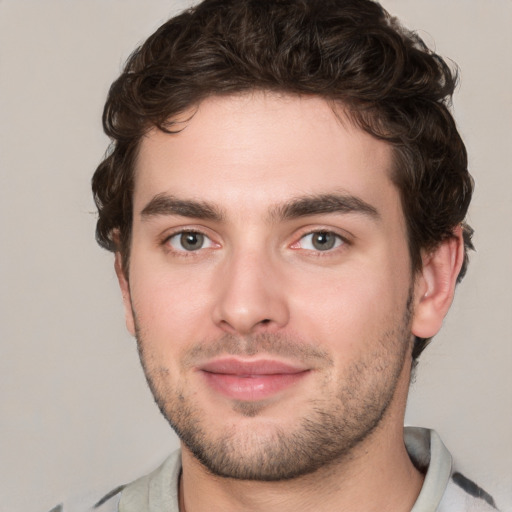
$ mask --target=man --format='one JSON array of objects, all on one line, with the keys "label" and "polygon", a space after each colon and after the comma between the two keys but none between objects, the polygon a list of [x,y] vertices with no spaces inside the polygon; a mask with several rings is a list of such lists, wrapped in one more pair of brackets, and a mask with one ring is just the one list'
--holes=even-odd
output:
[{"label": "man", "polygon": [[426,511],[495,510],[492,498],[452,467],[450,455],[434,431],[402,428],[408,387],[419,354],[438,331],[452,301],[455,285],[465,272],[472,231],[464,222],[472,190],[465,149],[447,107],[456,81],[445,62],[371,0],[207,0],[166,23],[133,54],[120,78],[113,84],[105,107],[104,127],[114,144],[92,179],[99,215],[96,239],[115,254],[115,265],[123,296],[128,330],[137,338],[142,365],[158,406],[181,440],[181,448],[156,471],[100,500],[95,510],[146,511]]}]

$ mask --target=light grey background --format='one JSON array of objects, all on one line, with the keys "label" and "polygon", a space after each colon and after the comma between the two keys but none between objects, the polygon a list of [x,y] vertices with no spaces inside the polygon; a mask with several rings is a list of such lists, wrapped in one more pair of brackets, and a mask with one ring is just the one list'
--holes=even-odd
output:
[{"label": "light grey background", "polygon": [[[64,499],[90,493],[95,497],[152,469],[178,442],[154,405],[138,363],[134,342],[126,333],[111,255],[95,246],[93,205],[89,189],[90,178],[108,143],[100,128],[101,109],[109,86],[132,49],[165,20],[189,2],[174,0],[0,0],[0,219],[1,225],[0,286],[0,511],[44,512]],[[384,5],[429,42],[460,65],[463,77],[455,99],[455,113],[467,145],[477,188],[470,216],[478,249],[442,331],[421,359],[417,379],[411,394],[406,422],[436,428],[467,475],[489,490],[503,510],[512,510],[512,244],[511,99],[512,1],[506,0],[384,0]]]}]

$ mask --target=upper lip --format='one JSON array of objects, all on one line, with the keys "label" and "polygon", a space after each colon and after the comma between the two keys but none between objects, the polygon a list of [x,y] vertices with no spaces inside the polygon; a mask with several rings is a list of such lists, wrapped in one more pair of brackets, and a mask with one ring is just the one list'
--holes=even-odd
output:
[{"label": "upper lip", "polygon": [[268,359],[248,360],[244,360],[236,358],[221,358],[206,362],[198,367],[200,370],[211,373],[233,375],[266,375],[289,374],[301,373],[308,370],[308,368],[276,360]]}]

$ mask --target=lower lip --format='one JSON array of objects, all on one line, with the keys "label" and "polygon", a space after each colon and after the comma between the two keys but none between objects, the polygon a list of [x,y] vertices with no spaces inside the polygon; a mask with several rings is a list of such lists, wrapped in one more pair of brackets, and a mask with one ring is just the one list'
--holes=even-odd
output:
[{"label": "lower lip", "polygon": [[306,371],[296,373],[241,376],[239,375],[203,372],[210,386],[216,391],[232,399],[247,401],[256,401],[268,398],[294,385],[304,378],[310,372]]}]

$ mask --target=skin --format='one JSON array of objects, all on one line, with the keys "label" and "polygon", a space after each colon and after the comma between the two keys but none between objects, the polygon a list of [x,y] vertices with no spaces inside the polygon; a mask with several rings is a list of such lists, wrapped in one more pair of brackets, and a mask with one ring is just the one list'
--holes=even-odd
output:
[{"label": "skin", "polygon": [[[189,512],[204,510],[349,510],[410,511],[424,478],[414,469],[403,446],[403,420],[410,373],[410,354],[413,335],[428,337],[436,334],[453,296],[455,279],[462,260],[461,232],[425,256],[422,272],[412,276],[404,219],[397,190],[389,178],[392,167],[392,148],[351,125],[340,108],[336,116],[325,100],[258,92],[254,94],[209,98],[184,116],[183,131],[172,136],[153,129],[142,141],[136,167],[133,230],[128,280],[122,270],[121,256],[116,254],[116,267],[124,299],[128,330],[137,337],[146,376],[162,412],[182,435],[183,471],[180,487],[180,508]],[[269,360],[301,369],[301,375],[291,383],[262,395],[226,394],[211,384],[203,364],[225,357],[244,362]],[[323,450],[322,457],[284,476],[275,473],[275,460],[285,460],[288,468],[295,460],[311,458]],[[226,461],[201,464],[191,443],[199,441]],[[326,250],[313,243],[313,232],[330,233],[335,244]],[[204,234],[204,243],[183,247],[183,232]],[[300,442],[311,450],[309,456],[284,455]],[[303,428],[311,420],[325,437],[319,441]],[[333,195],[343,200],[335,208],[325,206]],[[233,475],[215,475],[225,466],[232,467]]]}]

